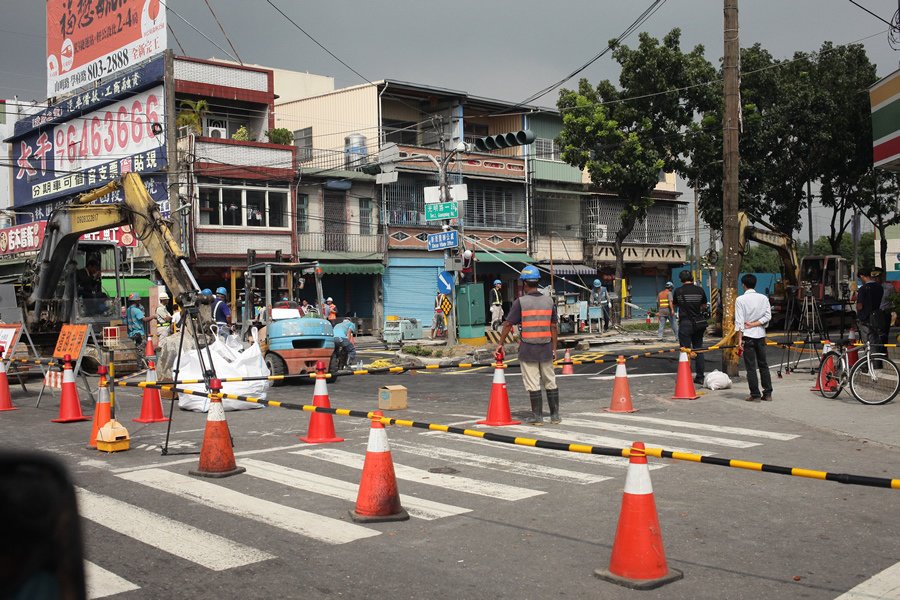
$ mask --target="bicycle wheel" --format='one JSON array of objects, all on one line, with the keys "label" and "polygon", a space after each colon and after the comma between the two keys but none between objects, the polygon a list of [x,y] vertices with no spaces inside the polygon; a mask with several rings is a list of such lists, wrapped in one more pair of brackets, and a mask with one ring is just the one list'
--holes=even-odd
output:
[{"label": "bicycle wheel", "polygon": [[834,351],[830,351],[824,354],[820,362],[818,373],[818,383],[821,395],[826,398],[833,399],[839,395],[846,384],[848,375],[845,373],[844,362],[841,357],[841,353]]},{"label": "bicycle wheel", "polygon": [[885,354],[875,354],[861,358],[850,370],[850,392],[859,402],[869,405],[881,405],[891,401],[900,390],[900,370]]}]

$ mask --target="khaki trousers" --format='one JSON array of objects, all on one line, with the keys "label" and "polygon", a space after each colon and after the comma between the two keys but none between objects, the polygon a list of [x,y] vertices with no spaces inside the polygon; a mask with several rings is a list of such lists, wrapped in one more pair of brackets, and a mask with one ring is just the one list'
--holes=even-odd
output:
[{"label": "khaki trousers", "polygon": [[536,362],[528,362],[520,361],[521,371],[526,391],[540,391],[543,383],[543,389],[550,390],[556,389],[557,385],[552,361]]}]

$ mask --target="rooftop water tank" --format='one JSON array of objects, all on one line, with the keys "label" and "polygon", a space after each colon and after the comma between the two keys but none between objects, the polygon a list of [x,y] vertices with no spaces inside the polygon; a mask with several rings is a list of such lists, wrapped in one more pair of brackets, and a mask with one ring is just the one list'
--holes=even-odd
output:
[{"label": "rooftop water tank", "polygon": [[349,170],[359,168],[367,163],[367,138],[363,135],[356,132],[345,137],[345,148],[344,152],[345,158],[345,167]]}]

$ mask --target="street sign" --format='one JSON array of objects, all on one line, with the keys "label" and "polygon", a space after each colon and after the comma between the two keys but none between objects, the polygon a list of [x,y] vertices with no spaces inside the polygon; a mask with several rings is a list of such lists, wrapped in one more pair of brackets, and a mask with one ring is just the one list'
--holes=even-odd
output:
[{"label": "street sign", "polygon": [[433,234],[428,234],[427,241],[427,250],[430,251],[442,250],[456,247],[459,245],[458,234],[456,230],[447,231]]},{"label": "street sign", "polygon": [[445,296],[441,302],[441,308],[445,315],[449,316],[452,310],[452,303],[449,298]]},{"label": "street sign", "polygon": [[438,291],[443,294],[450,294],[452,291],[454,283],[454,276],[452,272],[444,271],[437,276],[437,283]]},{"label": "street sign", "polygon": [[376,174],[376,184],[388,184],[397,182],[399,174],[397,171],[393,171],[389,172],[384,172]]},{"label": "street sign", "polygon": [[458,204],[457,202],[444,202],[433,204],[430,203],[425,205],[425,217],[426,221],[435,221],[440,220],[455,219],[459,217]]},{"label": "street sign", "polygon": [[468,200],[467,185],[465,184],[459,184],[450,186],[450,194],[451,198],[455,201],[464,201]]},{"label": "street sign", "polygon": [[423,188],[424,196],[425,204],[438,203],[441,201],[440,186],[428,186]]}]

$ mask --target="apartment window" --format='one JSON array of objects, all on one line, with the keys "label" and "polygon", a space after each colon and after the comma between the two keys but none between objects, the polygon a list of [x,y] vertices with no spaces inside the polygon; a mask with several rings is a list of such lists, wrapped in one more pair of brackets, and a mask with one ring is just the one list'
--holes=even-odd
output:
[{"label": "apartment window", "polygon": [[524,190],[522,186],[482,184],[469,180],[467,184],[468,188],[468,198],[465,209],[465,227],[508,229],[525,229],[525,213]]},{"label": "apartment window", "polygon": [[307,194],[298,194],[297,200],[296,217],[296,223],[297,233],[304,234],[309,232],[309,199]]},{"label": "apartment window", "polygon": [[370,235],[374,234],[373,219],[372,217],[373,203],[371,198],[359,198],[359,226],[361,235]]},{"label": "apartment window", "polygon": [[294,144],[298,150],[297,157],[300,162],[308,161],[312,159],[313,138],[312,127],[308,127],[294,131]]},{"label": "apartment window", "polygon": [[414,121],[406,121],[387,119],[383,119],[383,129],[385,133],[385,138],[387,142],[392,142],[403,145],[418,145],[418,124]]},{"label": "apartment window", "polygon": [[199,182],[199,225],[219,225],[227,227],[255,227],[284,228],[287,221],[286,212],[288,188],[276,188],[263,185],[250,185],[240,181],[230,181],[215,180],[208,182]]},{"label": "apartment window", "polygon": [[560,150],[559,144],[555,139],[543,138],[537,138],[534,143],[534,156],[536,159],[553,161],[561,161]]}]

